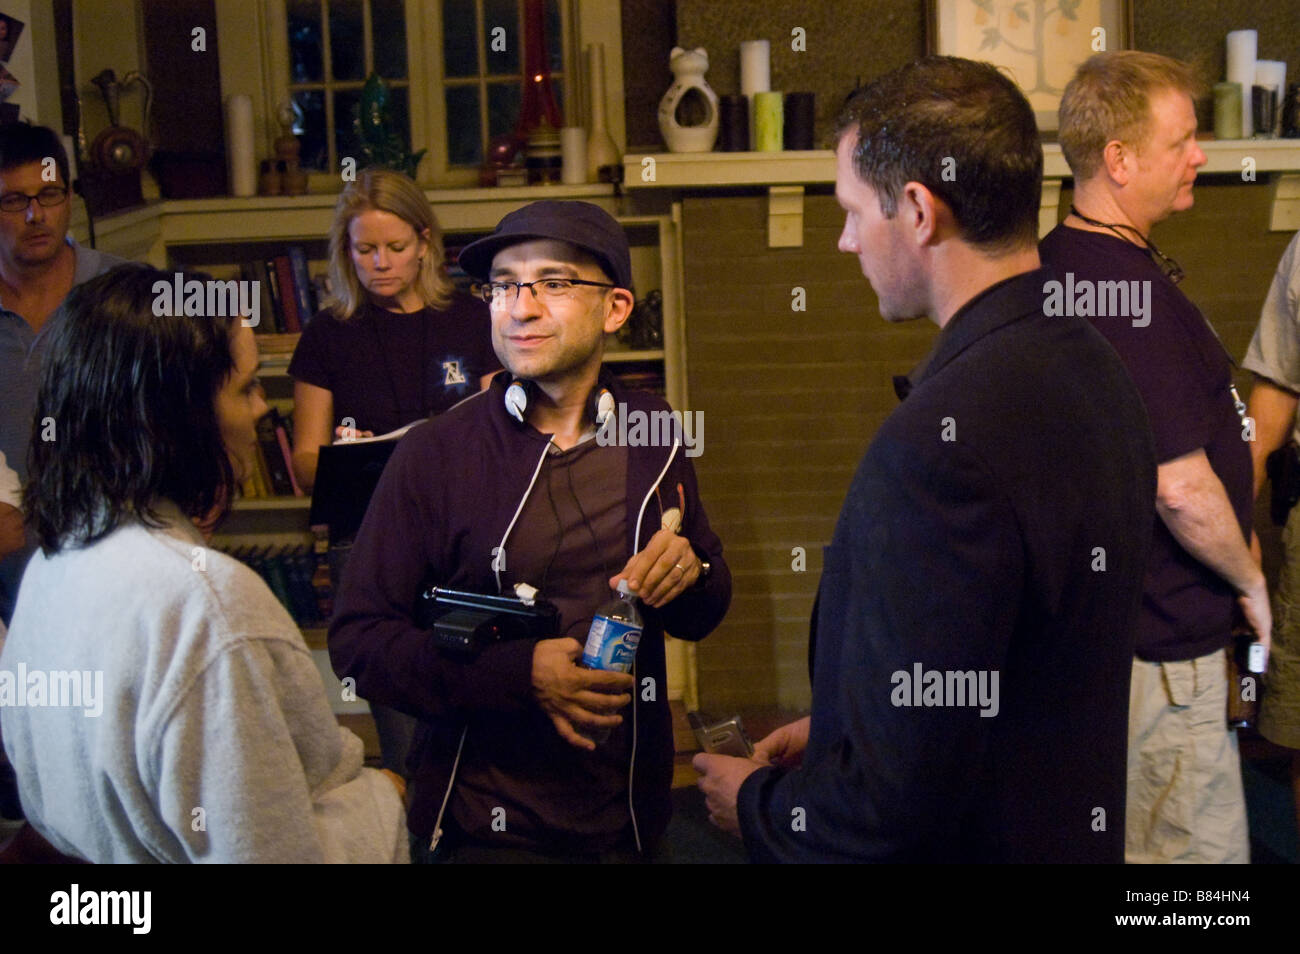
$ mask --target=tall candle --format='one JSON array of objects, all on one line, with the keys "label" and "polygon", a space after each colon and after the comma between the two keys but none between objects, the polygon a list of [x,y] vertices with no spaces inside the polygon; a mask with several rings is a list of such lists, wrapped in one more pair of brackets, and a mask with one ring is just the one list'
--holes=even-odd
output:
[{"label": "tall candle", "polygon": [[229,182],[229,190],[232,196],[246,197],[256,195],[256,165],[254,153],[254,122],[251,96],[243,94],[229,96],[226,103],[226,136]]},{"label": "tall candle", "polygon": [[765,40],[743,41],[740,46],[741,66],[741,91],[743,95],[750,96],[760,92],[770,91],[770,42]]},{"label": "tall candle", "polygon": [[1250,91],[1255,82],[1258,34],[1256,30],[1240,30],[1227,33],[1227,64],[1226,81],[1240,84],[1243,91],[1242,116],[1242,138],[1250,138],[1253,133]]},{"label": "tall candle", "polygon": [[754,102],[757,94],[770,91],[770,44],[768,40],[742,41],[740,48],[741,72],[741,91],[749,100],[749,149],[756,148],[757,123]]}]

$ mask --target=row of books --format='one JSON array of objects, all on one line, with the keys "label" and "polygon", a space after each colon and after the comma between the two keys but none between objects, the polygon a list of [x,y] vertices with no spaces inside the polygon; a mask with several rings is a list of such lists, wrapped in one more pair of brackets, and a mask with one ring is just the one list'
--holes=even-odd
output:
[{"label": "row of books", "polygon": [[333,594],[327,560],[323,554],[316,553],[310,544],[297,545],[263,546],[250,545],[228,548],[223,551],[249,566],[260,575],[300,628],[321,627],[327,625],[333,610]]},{"label": "row of books", "polygon": [[241,496],[245,498],[257,498],[279,496],[306,496],[295,478],[292,466],[292,419],[283,415],[274,407],[257,424],[258,441],[251,471],[240,483]]},{"label": "row of books", "polygon": [[248,281],[257,281],[261,295],[261,319],[254,332],[266,334],[300,333],[317,311],[321,300],[328,291],[326,276],[313,277],[309,274],[305,250],[302,246],[294,245],[287,248],[285,253],[267,259],[248,262],[241,266],[241,278]]}]

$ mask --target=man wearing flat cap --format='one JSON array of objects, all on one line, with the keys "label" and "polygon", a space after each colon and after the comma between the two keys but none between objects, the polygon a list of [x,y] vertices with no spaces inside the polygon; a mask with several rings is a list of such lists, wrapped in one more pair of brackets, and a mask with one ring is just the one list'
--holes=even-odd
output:
[{"label": "man wearing flat cap", "polygon": [[[488,388],[406,434],[386,467],[353,548],[328,639],[338,676],[355,678],[358,695],[415,715],[422,723],[409,766],[412,778],[408,818],[416,861],[614,861],[655,859],[669,817],[673,746],[666,688],[663,633],[696,641],[717,627],[730,601],[730,576],[701,504],[692,467],[678,439],[627,447],[595,436],[620,433],[609,415],[666,412],[655,395],[625,390],[601,367],[605,338],[627,320],[634,302],[628,243],[620,224],[597,206],[584,202],[540,201],[506,215],[493,234],[464,248],[459,260],[490,305],[493,346],[505,369]],[[560,623],[552,638],[498,642],[468,654],[443,650],[414,622],[416,597],[427,586],[511,596],[520,583],[534,587],[559,609]],[[631,674],[585,669],[578,664],[592,617],[621,579],[638,595],[645,626]]]}]

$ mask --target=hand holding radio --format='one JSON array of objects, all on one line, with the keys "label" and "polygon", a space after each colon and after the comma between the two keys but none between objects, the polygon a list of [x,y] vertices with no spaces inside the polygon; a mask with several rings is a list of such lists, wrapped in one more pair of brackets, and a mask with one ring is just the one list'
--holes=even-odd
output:
[{"label": "hand holding radio", "polygon": [[700,753],[693,757],[693,766],[700,775],[696,783],[705,797],[710,821],[716,826],[735,835],[740,835],[736,806],[739,789],[751,774],[763,767],[757,760]]},{"label": "hand holding radio", "polygon": [[753,760],[785,768],[795,768],[801,765],[804,752],[808,743],[811,717],[804,718],[778,728],[754,745]]},{"label": "hand holding radio", "polygon": [[595,749],[596,743],[578,732],[574,726],[593,728],[612,728],[622,723],[622,717],[616,713],[631,702],[631,691],[635,682],[630,674],[611,671],[580,668],[576,663],[584,648],[576,639],[566,638],[538,640],[533,651],[532,680],[534,697],[551,720],[560,736],[572,745],[589,751]]}]

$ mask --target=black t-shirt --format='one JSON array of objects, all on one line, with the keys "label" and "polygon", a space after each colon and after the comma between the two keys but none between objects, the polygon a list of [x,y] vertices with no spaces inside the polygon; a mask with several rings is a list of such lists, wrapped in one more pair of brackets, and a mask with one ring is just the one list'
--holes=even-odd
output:
[{"label": "black t-shirt", "polygon": [[330,390],[333,395],[334,428],[350,417],[357,429],[381,434],[445,410],[479,390],[481,376],[501,368],[492,347],[487,304],[458,293],[444,310],[427,309],[409,314],[388,311],[368,302],[349,320],[339,320],[327,311],[317,314],[303,332],[288,371],[293,378]]},{"label": "black t-shirt", "polygon": [[[1081,296],[1091,293],[1093,314],[1088,317],[1118,353],[1144,400],[1155,440],[1158,463],[1165,463],[1201,448],[1226,491],[1246,540],[1250,537],[1252,518],[1252,463],[1231,394],[1231,359],[1200,311],[1166,278],[1144,249],[1115,236],[1059,226],[1039,243],[1043,263],[1054,270],[1064,296],[1081,303]],[[1203,656],[1227,644],[1237,594],[1228,583],[1182,548],[1157,514],[1148,566],[1136,644],[1138,657],[1150,661],[1178,661]],[[1099,295],[1098,282],[1127,282],[1130,292],[1139,291],[1124,315],[1097,315],[1103,296],[1110,304],[1117,300],[1109,291]]]}]

